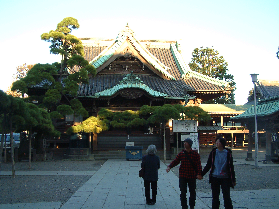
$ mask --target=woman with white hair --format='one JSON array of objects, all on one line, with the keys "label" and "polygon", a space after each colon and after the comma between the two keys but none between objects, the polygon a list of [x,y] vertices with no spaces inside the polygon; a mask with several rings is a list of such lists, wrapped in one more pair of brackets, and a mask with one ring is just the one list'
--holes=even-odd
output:
[{"label": "woman with white hair", "polygon": [[[149,145],[146,151],[147,153],[147,155],[143,156],[141,166],[144,170],[144,175],[143,175],[145,191],[146,200],[146,204],[150,205],[154,205],[156,202],[157,188],[158,174],[158,170],[160,167],[160,160],[158,156],[156,154],[157,150],[155,145]],[[152,198],[150,198],[150,186],[151,184],[152,194]]]}]

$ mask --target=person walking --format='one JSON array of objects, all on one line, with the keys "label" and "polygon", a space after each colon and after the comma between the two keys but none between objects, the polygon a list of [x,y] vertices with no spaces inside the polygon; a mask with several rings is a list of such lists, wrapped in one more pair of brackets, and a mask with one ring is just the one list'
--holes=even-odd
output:
[{"label": "person walking", "polygon": [[220,186],[222,189],[223,197],[224,201],[224,205],[226,209],[232,209],[233,207],[232,202],[230,196],[230,187],[234,188],[236,181],[234,167],[233,163],[232,150],[225,148],[226,144],[226,140],[223,138],[216,138],[216,147],[210,152],[207,163],[202,172],[203,177],[210,169],[209,179],[209,183],[211,183],[212,195],[212,209],[218,209],[220,205],[219,197],[220,193]]},{"label": "person walking", "polygon": [[[157,150],[155,145],[149,145],[146,151],[147,153],[147,155],[143,156],[141,166],[144,170],[144,176],[143,174],[144,184],[145,190],[146,204],[150,205],[154,205],[156,202],[157,188],[158,174],[158,170],[160,167],[160,160],[158,156],[154,154],[156,154]],[[152,194],[152,200],[150,197],[150,186],[151,184]]]},{"label": "person walking", "polygon": [[188,138],[184,140],[184,150],[182,150],[170,164],[165,171],[169,172],[171,168],[175,167],[177,165],[181,162],[181,164],[179,170],[179,179],[180,197],[182,209],[188,209],[187,200],[186,193],[187,195],[187,186],[188,184],[190,194],[189,203],[190,209],[194,209],[195,205],[196,197],[196,179],[197,179],[201,180],[202,178],[201,172],[202,172],[201,162],[199,153],[191,149],[193,142],[190,138]]}]

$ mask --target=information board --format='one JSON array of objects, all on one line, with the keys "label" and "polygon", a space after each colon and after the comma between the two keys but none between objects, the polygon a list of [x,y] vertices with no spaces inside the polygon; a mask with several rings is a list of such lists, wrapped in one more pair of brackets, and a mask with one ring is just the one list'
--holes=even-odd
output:
[{"label": "information board", "polygon": [[197,121],[195,120],[173,120],[173,132],[197,132]]}]

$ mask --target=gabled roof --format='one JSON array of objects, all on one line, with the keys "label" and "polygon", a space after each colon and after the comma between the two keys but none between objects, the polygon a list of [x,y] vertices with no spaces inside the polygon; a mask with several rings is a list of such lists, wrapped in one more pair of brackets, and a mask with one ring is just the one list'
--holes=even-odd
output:
[{"label": "gabled roof", "polygon": [[165,75],[166,77],[174,80],[175,78],[167,72],[168,68],[168,67],[163,64],[144,47],[141,44],[138,40],[134,38],[134,33],[127,25],[125,29],[119,33],[117,37],[111,46],[109,46],[101,52],[98,56],[93,59],[90,63],[92,65],[96,68],[98,68],[111,58],[117,51],[119,49],[123,46],[125,42],[129,42],[138,52],[141,56],[145,58],[145,60],[157,70]]},{"label": "gabled roof", "polygon": [[125,87],[119,83],[127,74],[132,73],[128,71],[122,74],[118,73],[102,73],[106,70],[109,71],[110,64],[126,53],[122,50],[130,50],[133,54],[143,65],[148,67],[154,74],[149,74],[142,72],[137,74],[138,78],[154,92],[159,92],[160,97],[165,94],[168,96],[162,96],[165,98],[184,98],[186,94],[195,95],[199,94],[200,95],[221,95],[232,90],[228,82],[223,81],[209,77],[193,71],[189,69],[188,65],[184,61],[179,51],[179,43],[175,41],[142,40],[140,41],[136,39],[133,31],[127,25],[124,30],[120,32],[115,40],[105,40],[85,38],[86,39],[81,39],[84,45],[85,57],[97,70],[97,77],[91,78],[88,85],[81,85],[79,91],[79,96],[99,97],[102,95],[107,95],[117,89]]}]

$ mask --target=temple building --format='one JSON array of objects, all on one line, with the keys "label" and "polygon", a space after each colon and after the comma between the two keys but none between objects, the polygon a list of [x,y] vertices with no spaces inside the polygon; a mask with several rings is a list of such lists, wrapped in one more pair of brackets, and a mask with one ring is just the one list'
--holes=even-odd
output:
[{"label": "temple building", "polygon": [[[114,111],[135,110],[139,110],[143,105],[156,106],[167,104],[197,105],[205,101],[225,95],[230,94],[232,90],[228,82],[212,78],[190,70],[187,63],[183,60],[180,49],[180,45],[177,41],[147,40],[138,40],[135,35],[128,25],[117,36],[115,39],[105,40],[90,38],[81,38],[84,46],[85,56],[86,60],[96,68],[97,72],[96,76],[89,79],[89,83],[80,85],[78,93],[78,97],[88,111],[90,115],[96,116],[98,112],[101,108],[106,108]],[[132,130],[128,133],[124,130],[113,130],[105,131],[93,137],[92,150],[120,149],[124,148],[127,141],[133,141],[137,145],[146,146],[151,143],[156,144],[159,149],[162,148],[162,133],[156,127],[151,131]],[[170,130],[167,136],[168,150],[173,141],[172,135]]]}]

